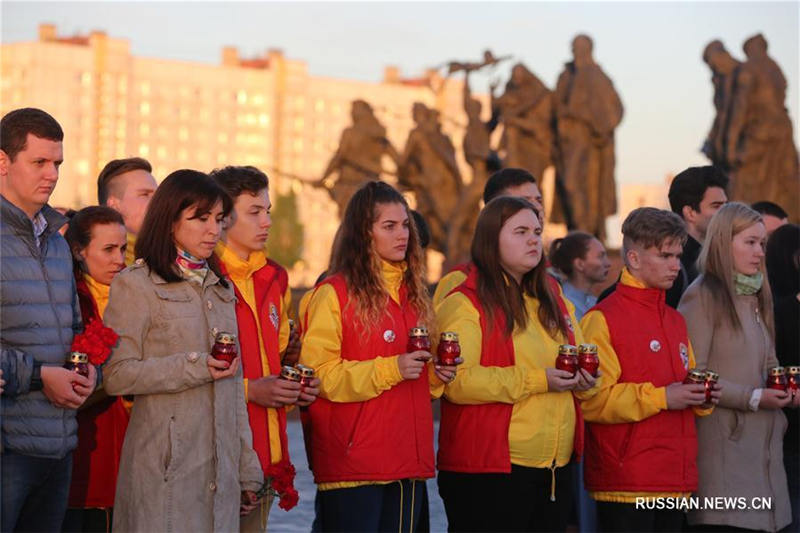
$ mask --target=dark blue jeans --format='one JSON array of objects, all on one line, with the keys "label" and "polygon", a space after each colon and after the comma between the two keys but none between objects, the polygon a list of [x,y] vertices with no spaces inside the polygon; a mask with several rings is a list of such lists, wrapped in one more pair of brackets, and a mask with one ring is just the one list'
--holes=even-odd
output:
[{"label": "dark blue jeans", "polygon": [[419,521],[423,504],[427,504],[425,481],[416,481],[405,479],[382,485],[369,485],[352,488],[338,489],[317,492],[319,501],[315,522],[321,532],[414,532],[418,531]]},{"label": "dark blue jeans", "polygon": [[60,531],[67,505],[72,467],[72,453],[61,459],[50,459],[27,456],[4,451],[0,456],[2,486],[0,496],[2,500],[2,532],[18,531],[47,532]]}]

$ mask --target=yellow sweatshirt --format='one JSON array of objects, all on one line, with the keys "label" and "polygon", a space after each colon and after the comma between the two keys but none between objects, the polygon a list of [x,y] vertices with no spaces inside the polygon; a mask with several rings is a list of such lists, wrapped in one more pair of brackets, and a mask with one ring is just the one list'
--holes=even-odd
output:
[{"label": "yellow sweatshirt", "polygon": [[[537,318],[539,300],[526,296],[525,302],[530,318],[528,326],[524,331],[515,331],[512,338],[515,355],[515,365],[508,367],[485,367],[480,365],[482,337],[478,311],[463,293],[454,293],[444,299],[437,308],[437,326],[440,331],[453,331],[458,333],[464,362],[458,369],[456,379],[445,387],[445,397],[455,404],[476,404],[500,402],[514,404],[508,434],[511,463],[527,467],[544,468],[566,465],[570,460],[573,449],[575,418],[573,396],[571,392],[549,392],[545,369],[554,367],[559,345],[568,341],[561,334],[557,340],[550,337]],[[583,343],[583,333],[575,327],[576,342]],[[568,303],[571,320],[575,325],[574,307]]]},{"label": "yellow sweatshirt", "polygon": [[458,270],[454,270],[442,277],[439,281],[435,290],[433,298],[433,303],[435,310],[439,307],[449,293],[455,288],[465,281],[467,276],[464,272]]},{"label": "yellow sweatshirt", "polygon": [[[265,252],[253,252],[246,261],[242,259],[221,242],[217,246],[216,253],[223,263],[231,279],[256,318],[259,315],[256,302],[253,274],[267,264]],[[268,431],[270,443],[270,459],[273,465],[282,459],[279,424],[277,411],[273,408],[267,408],[268,420]],[[291,294],[288,285],[282,299],[279,321],[279,349],[281,353],[287,348],[289,336],[288,311],[291,304]],[[281,368],[270,368],[263,341],[259,343],[263,375],[266,376],[279,373]],[[249,380],[245,378],[244,383],[245,398],[248,398],[248,384]],[[261,338],[262,332],[260,321],[256,319],[259,338]]]},{"label": "yellow sweatshirt", "polygon": [[[342,331],[341,312],[336,291],[331,285],[325,284],[318,288],[309,298],[307,311],[308,323],[303,335],[301,352],[299,362],[316,369],[321,383],[319,396],[335,402],[361,402],[374,398],[403,380],[398,365],[398,356],[382,357],[361,361],[344,360],[341,356]],[[399,291],[402,284],[405,265],[400,266],[382,261],[382,274],[385,287],[393,300],[399,304]],[[375,484],[385,484],[390,482],[364,481],[319,483],[318,490],[329,490]],[[428,364],[428,370],[432,397],[438,397],[444,389],[444,384],[433,374],[433,364]]]},{"label": "yellow sweatshirt", "polygon": [[93,298],[98,310],[98,316],[102,319],[106,307],[108,303],[110,290],[110,285],[105,285],[98,282],[87,273],[85,273],[84,278],[91,296]]},{"label": "yellow sweatshirt", "polygon": [[[597,344],[600,357],[600,370],[602,377],[598,393],[582,402],[583,413],[586,421],[607,424],[636,422],[650,417],[667,408],[666,395],[666,387],[656,387],[651,383],[618,383],[621,373],[621,366],[611,341],[610,334],[604,315],[599,311],[589,311],[580,322],[587,342]],[[626,503],[634,503],[637,497],[686,497],[691,493],[647,493],[616,491],[590,492],[591,497],[599,501]],[[637,288],[647,288],[644,284],[636,278],[625,268],[622,273],[620,283]],[[695,358],[690,342],[688,348],[689,369],[695,367]],[[696,416],[704,416],[711,413],[712,409],[694,408]]]}]

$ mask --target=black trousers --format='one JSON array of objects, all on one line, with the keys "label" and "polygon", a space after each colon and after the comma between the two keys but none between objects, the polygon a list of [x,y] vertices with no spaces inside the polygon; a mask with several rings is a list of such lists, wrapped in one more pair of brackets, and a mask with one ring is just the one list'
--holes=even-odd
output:
[{"label": "black trousers", "polygon": [[352,488],[318,491],[317,517],[314,522],[320,532],[414,532],[418,530],[423,504],[427,506],[427,491],[425,481],[417,481],[407,479],[380,485],[368,485]]},{"label": "black trousers", "polygon": [[669,509],[637,509],[634,503],[597,502],[597,510],[598,532],[678,532],[682,531],[685,512],[681,510]]},{"label": "black trousers", "polygon": [[[531,468],[514,465],[510,474],[475,474],[440,471],[438,478],[439,491],[443,501],[448,520],[448,531],[453,532],[481,532],[494,531],[501,532],[534,531],[561,532],[565,530],[573,502],[571,486],[572,468],[556,468],[554,473],[548,468]],[[554,487],[555,501],[551,500],[551,491]]]}]

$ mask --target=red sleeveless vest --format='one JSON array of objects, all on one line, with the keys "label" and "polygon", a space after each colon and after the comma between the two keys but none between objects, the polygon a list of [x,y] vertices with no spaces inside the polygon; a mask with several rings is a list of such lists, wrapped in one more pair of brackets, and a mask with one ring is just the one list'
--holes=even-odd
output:
[{"label": "red sleeveless vest", "polygon": [[[312,429],[311,454],[315,483],[345,481],[389,481],[408,478],[429,478],[434,476],[433,427],[430,393],[427,372],[423,372],[417,380],[404,380],[376,397],[364,402],[335,402],[319,397],[309,408]],[[334,288],[338,298],[342,320],[341,358],[345,360],[362,361],[405,353],[409,330],[418,324],[417,314],[407,302],[405,287],[401,287],[400,296],[401,306],[390,298],[387,307],[388,314],[366,331],[358,325],[352,306],[348,306],[349,297],[344,277],[338,274],[325,279],[318,287],[328,284]]]},{"label": "red sleeveless vest", "polygon": [[[691,409],[665,410],[640,422],[611,424],[588,423],[585,474],[586,489],[593,491],[666,492],[691,492],[697,488],[697,444],[694,415]],[[619,283],[613,293],[593,308],[603,313],[609,330],[611,342],[619,360],[622,371],[618,383],[651,383],[658,388],[684,379],[687,370],[689,341],[685,321],[677,311],[666,305],[664,290],[635,288]]]},{"label": "red sleeveless vest", "polygon": [[[281,367],[279,344],[280,319],[283,296],[288,285],[288,276],[284,268],[277,263],[268,259],[266,265],[253,274],[256,309],[258,313],[257,318],[234,283],[234,290],[237,298],[235,307],[238,326],[238,336],[241,353],[244,379],[253,380],[264,377],[260,346],[262,342],[272,372],[278,374]],[[265,473],[271,464],[271,456],[267,408],[263,407],[251,402],[247,402],[247,407],[253,440],[253,446]],[[276,409],[279,426],[282,460],[286,462],[290,461],[286,428],[286,408]],[[261,328],[261,339],[258,334],[258,324]]]}]

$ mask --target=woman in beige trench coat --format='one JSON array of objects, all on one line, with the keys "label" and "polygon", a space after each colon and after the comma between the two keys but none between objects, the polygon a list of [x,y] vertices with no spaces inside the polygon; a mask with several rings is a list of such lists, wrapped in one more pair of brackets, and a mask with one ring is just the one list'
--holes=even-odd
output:
[{"label": "woman in beige trench coat", "polygon": [[[763,244],[766,238],[766,229],[759,214],[741,203],[729,203],[722,207],[711,220],[699,259],[701,274],[684,293],[678,308],[686,321],[698,368],[707,368],[719,373],[722,393],[719,403],[712,414],[697,420],[699,485],[697,492],[702,508],[689,512],[688,521],[691,526],[718,526],[767,531],[779,531],[791,522],[791,510],[782,456],[783,440],[787,422],[781,408],[790,405],[797,408],[800,398],[765,387],[768,369],[778,365],[774,349],[772,299],[765,273]],[[735,508],[705,506],[705,498],[726,497],[735,502]]]},{"label": "woman in beige trench coat", "polygon": [[104,370],[104,386],[110,395],[134,395],[134,402],[122,452],[113,525],[115,531],[239,531],[239,511],[249,512],[256,503],[255,493],[263,484],[263,473],[252,447],[238,358],[230,365],[209,356],[217,332],[237,332],[233,288],[220,277],[212,253],[220,234],[222,218],[230,211],[231,201],[204,173],[180,169],[167,177],[154,195],[137,242],[137,262],[114,279],[104,320],[121,337]]}]

